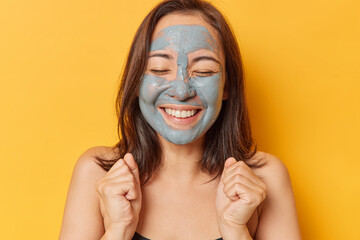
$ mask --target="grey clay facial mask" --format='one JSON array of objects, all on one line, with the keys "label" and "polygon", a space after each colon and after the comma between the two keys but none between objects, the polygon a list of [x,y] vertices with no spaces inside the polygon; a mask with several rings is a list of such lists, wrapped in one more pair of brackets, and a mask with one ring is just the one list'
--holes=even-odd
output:
[{"label": "grey clay facial mask", "polygon": [[[208,76],[195,76],[189,77],[188,72],[189,63],[188,54],[203,49],[214,52],[218,57],[218,44],[205,27],[198,25],[174,25],[161,30],[157,35],[158,36],[151,44],[151,52],[162,50],[170,50],[176,52],[176,78],[170,80],[158,75],[149,74],[145,74],[141,83],[139,95],[139,103],[141,111],[145,119],[155,131],[168,141],[177,144],[186,144],[192,142],[201,136],[210,128],[217,118],[221,109],[224,84],[223,74],[220,65],[220,71],[214,73]],[[171,113],[171,105],[182,106],[186,111],[186,106],[191,109],[195,107],[202,110],[196,113],[194,117],[188,119],[194,121],[186,125],[188,128],[184,129],[180,129],[167,123],[168,119],[174,119],[174,109]],[[191,115],[195,112],[185,111],[185,114]],[[160,107],[164,105],[170,106],[167,109]],[[168,116],[170,112],[173,116]],[[181,121],[185,120],[182,117]]]}]

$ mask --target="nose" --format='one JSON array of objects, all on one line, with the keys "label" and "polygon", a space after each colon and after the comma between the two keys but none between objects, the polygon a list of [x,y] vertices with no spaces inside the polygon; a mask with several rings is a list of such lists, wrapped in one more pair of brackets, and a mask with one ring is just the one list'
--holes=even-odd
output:
[{"label": "nose", "polygon": [[195,96],[196,92],[190,84],[189,79],[186,67],[185,69],[178,66],[178,71],[177,76],[175,81],[172,81],[173,88],[169,95],[179,100],[180,101],[184,101]]}]

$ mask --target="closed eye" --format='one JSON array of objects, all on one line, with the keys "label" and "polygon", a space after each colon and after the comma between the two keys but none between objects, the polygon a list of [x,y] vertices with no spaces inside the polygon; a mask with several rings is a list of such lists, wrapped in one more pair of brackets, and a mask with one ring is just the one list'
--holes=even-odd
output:
[{"label": "closed eye", "polygon": [[154,69],[150,69],[150,73],[151,72],[157,75],[164,75],[170,73],[170,70],[169,69],[161,70]]},{"label": "closed eye", "polygon": [[195,76],[205,77],[213,75],[217,73],[218,72],[212,71],[195,71],[191,74]]}]

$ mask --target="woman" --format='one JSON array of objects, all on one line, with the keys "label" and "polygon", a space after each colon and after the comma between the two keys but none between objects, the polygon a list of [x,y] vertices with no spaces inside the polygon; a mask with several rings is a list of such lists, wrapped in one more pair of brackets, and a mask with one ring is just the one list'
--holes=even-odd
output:
[{"label": "woman", "polygon": [[269,154],[257,151],[252,138],[245,100],[239,49],[232,32],[221,14],[211,4],[198,0],[163,1],[152,10],[139,27],[130,50],[117,100],[117,109],[119,121],[120,142],[114,147],[94,147],[85,152],[76,164],[68,193],[60,239],[255,239],[301,239],[290,179],[285,165],[277,158]]}]

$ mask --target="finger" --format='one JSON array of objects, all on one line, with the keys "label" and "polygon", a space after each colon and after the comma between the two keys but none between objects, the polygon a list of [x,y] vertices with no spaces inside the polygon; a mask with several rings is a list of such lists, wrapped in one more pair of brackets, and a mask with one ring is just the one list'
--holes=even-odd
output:
[{"label": "finger", "polygon": [[123,159],[119,159],[110,169],[107,174],[111,174],[113,172],[117,171],[117,170],[125,165],[126,165]]},{"label": "finger", "polygon": [[[133,174],[134,173],[138,175],[138,171],[139,173],[136,162],[133,159],[132,155],[129,153],[127,153],[124,157],[124,159],[119,159],[114,165],[108,172],[107,175],[111,175],[114,176],[122,174],[124,169],[129,170],[129,172]],[[136,168],[135,172],[134,169],[134,168]],[[130,154],[130,158],[129,156]]]},{"label": "finger", "polygon": [[231,157],[227,159],[226,160],[224,164],[224,168],[228,168],[233,165],[233,164],[237,162],[237,160],[235,158]]},{"label": "finger", "polygon": [[241,175],[248,178],[250,180],[254,183],[264,188],[266,186],[265,185],[257,175],[242,161],[240,161],[230,167],[225,173],[224,177],[223,178],[223,182],[230,181],[228,180],[234,178],[235,175]]},{"label": "finger", "polygon": [[223,178],[225,174],[225,173],[229,167],[236,163],[237,162],[235,158],[229,157],[231,158],[226,159],[225,164],[224,162],[224,167],[221,177],[221,182]]},{"label": "finger", "polygon": [[125,182],[107,182],[103,184],[104,185],[100,187],[100,193],[103,197],[105,199],[112,199],[115,197],[119,197],[121,200],[121,197],[126,197],[126,199],[131,200],[136,199],[138,195],[137,188],[136,190],[134,181],[127,181]]},{"label": "finger", "polygon": [[228,171],[230,171],[239,166],[241,166],[250,170],[251,170],[244,161],[240,160],[242,161],[238,161],[234,164],[228,168]]},{"label": "finger", "polygon": [[130,168],[123,159],[119,159],[116,167],[110,169],[110,170],[105,176],[106,179],[110,181],[114,180],[115,181],[127,180],[129,181],[133,179],[135,182],[136,180]]},{"label": "finger", "polygon": [[236,182],[231,185],[224,186],[224,192],[227,197],[231,200],[236,201],[240,199],[248,203],[254,203],[259,204],[262,200],[262,196],[256,191],[248,187],[243,184]]},{"label": "finger", "polygon": [[125,166],[124,167],[117,169],[118,170],[109,175],[104,178],[105,181],[110,182],[122,182],[131,181],[135,182],[138,180],[136,180],[134,175],[130,169],[129,167]]},{"label": "finger", "polygon": [[126,155],[125,153],[124,160],[134,175],[135,178],[138,183],[140,183],[140,179],[138,166],[134,159],[132,154],[131,153],[127,153]]},{"label": "finger", "polygon": [[235,183],[239,183],[244,185],[260,194],[264,199],[266,195],[266,193],[265,189],[252,181],[248,178],[244,176],[237,174],[235,175],[234,175],[230,178],[225,179],[223,180],[224,186],[231,186],[235,184]]},{"label": "finger", "polygon": [[225,162],[224,166],[225,174],[238,166],[242,161],[236,161],[236,159],[232,157],[230,158],[228,158]]},{"label": "finger", "polygon": [[228,198],[233,201],[236,201],[240,199],[240,197],[243,197],[244,199],[244,195],[249,191],[249,188],[246,186],[240,183],[234,183],[232,184],[224,185],[224,187],[223,191]]}]

